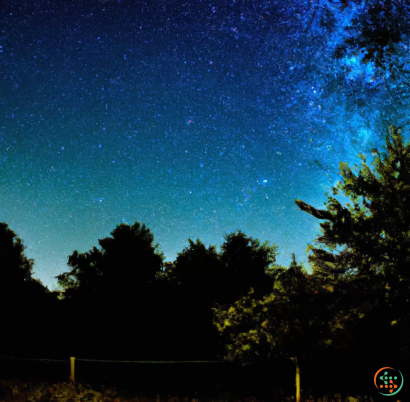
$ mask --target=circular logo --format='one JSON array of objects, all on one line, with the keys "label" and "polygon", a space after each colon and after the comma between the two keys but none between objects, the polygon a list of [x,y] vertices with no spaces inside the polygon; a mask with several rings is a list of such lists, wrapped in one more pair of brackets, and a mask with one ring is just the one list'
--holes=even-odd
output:
[{"label": "circular logo", "polygon": [[377,371],[374,377],[374,383],[376,387],[381,395],[390,396],[397,394],[401,390],[403,386],[403,376],[401,372],[397,369],[389,367],[383,367]]}]

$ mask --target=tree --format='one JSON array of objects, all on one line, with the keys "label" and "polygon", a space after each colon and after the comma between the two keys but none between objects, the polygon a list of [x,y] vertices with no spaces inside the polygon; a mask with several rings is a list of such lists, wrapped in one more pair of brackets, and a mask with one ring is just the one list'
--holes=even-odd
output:
[{"label": "tree", "polygon": [[[0,303],[2,307],[2,317],[0,323],[3,342],[7,349],[2,352],[6,354],[15,353],[30,353],[30,344],[24,341],[24,334],[28,333],[33,323],[35,323],[37,328],[41,330],[44,316],[41,314],[46,314],[45,308],[54,301],[54,297],[44,285],[42,285],[41,281],[33,277],[33,270],[34,260],[28,259],[24,252],[25,248],[22,241],[16,234],[6,223],[2,222],[0,225]],[[33,342],[37,341],[37,347],[41,341],[41,337],[38,330],[32,337]]]},{"label": "tree", "polygon": [[25,247],[22,241],[13,230],[10,229],[6,223],[2,222],[0,225],[0,244],[1,266],[0,274],[1,276],[1,283],[4,287],[3,291],[6,291],[11,288],[20,287],[24,283],[29,283],[32,279],[33,260],[27,258],[24,253]]},{"label": "tree", "polygon": [[239,230],[225,235],[225,241],[222,245],[220,253],[218,253],[215,246],[206,247],[198,238],[196,243],[189,239],[189,246],[179,253],[174,264],[169,266],[167,271],[167,277],[172,277],[180,284],[195,288],[195,292],[203,291],[209,294],[213,302],[232,302],[245,295],[252,286],[257,293],[268,293],[272,288],[271,278],[268,274],[269,270],[276,259],[277,245],[271,245],[267,242],[261,244],[259,240],[247,236]]},{"label": "tree", "polygon": [[325,346],[328,334],[327,323],[331,313],[327,309],[326,299],[319,293],[317,285],[307,273],[303,267],[294,260],[289,268],[275,266],[270,272],[275,286],[271,293],[260,298],[256,297],[253,290],[227,308],[219,306],[214,309],[214,322],[225,343],[227,360],[238,360],[244,363],[253,363],[279,357],[302,357],[313,354]]},{"label": "tree", "polygon": [[409,26],[409,9],[405,2],[398,0],[367,0],[363,1],[351,0],[336,1],[328,0],[315,0],[312,4],[312,8],[309,16],[311,29],[328,33],[328,44],[334,56],[352,75],[357,75],[357,69],[361,68],[362,72],[366,74],[365,70],[372,70],[375,79],[381,79],[380,73],[388,73],[387,79],[392,73],[398,79],[399,67],[403,67],[405,46],[404,45]]},{"label": "tree", "polygon": [[178,330],[169,331],[161,343],[166,343],[168,351],[172,358],[187,359],[215,359],[218,348],[218,337],[212,323],[212,308],[215,302],[221,299],[225,291],[224,286],[224,270],[215,246],[206,247],[198,238],[195,242],[188,238],[189,245],[179,252],[176,259],[173,263],[167,263],[165,271],[161,274],[161,295],[168,295],[161,308],[161,320],[168,329],[173,328]]},{"label": "tree", "polygon": [[195,286],[195,291],[199,291],[198,287],[202,288],[206,291],[210,293],[215,290],[218,286],[220,287],[223,271],[215,245],[208,248],[197,238],[196,244],[193,240],[188,239],[189,245],[182,252],[178,253],[176,260],[174,264],[173,274],[176,281],[184,286]]},{"label": "tree", "polygon": [[94,296],[98,294],[106,296],[113,292],[120,292],[124,295],[135,292],[150,283],[154,282],[157,274],[161,271],[163,262],[163,254],[157,250],[158,246],[153,244],[154,238],[149,229],[143,224],[136,222],[131,226],[123,223],[117,226],[111,233],[111,238],[107,237],[98,241],[101,249],[94,248],[88,252],[80,254],[76,251],[69,257],[68,265],[72,267],[70,271],[57,276],[58,283],[65,291],[67,297],[72,297],[80,295],[87,297]]},{"label": "tree", "polygon": [[307,29],[299,31],[301,35],[301,47],[306,44],[310,54],[314,57],[314,62],[297,72],[290,82],[295,82],[303,71],[303,77],[298,85],[298,93],[304,96],[302,104],[307,103],[312,106],[307,112],[312,132],[328,132],[326,141],[321,140],[317,148],[312,147],[313,153],[322,146],[322,155],[328,146],[329,156],[320,160],[328,159],[327,173],[337,171],[332,162],[334,155],[340,155],[339,160],[343,159],[346,153],[369,151],[376,146],[380,148],[385,140],[379,134],[379,127],[388,128],[392,120],[403,126],[408,125],[408,111],[410,75],[410,55],[408,48],[410,25],[410,9],[406,1],[398,0],[313,0],[308,2],[299,2],[301,9],[298,14]]},{"label": "tree", "polygon": [[[355,272],[366,275],[382,273],[390,277],[394,276],[407,283],[410,277],[410,271],[404,268],[409,259],[410,241],[410,234],[408,230],[410,222],[410,148],[408,144],[404,145],[400,130],[392,126],[386,138],[388,154],[381,155],[377,149],[373,150],[375,170],[373,173],[366,163],[366,158],[361,154],[363,166],[356,177],[346,163],[340,163],[340,173],[344,179],[332,190],[335,196],[341,191],[353,201],[345,207],[334,197],[329,197],[326,203],[327,211],[318,210],[300,200],[295,201],[299,208],[317,218],[328,220],[320,224],[322,235],[316,240],[316,244],[323,244],[332,251],[327,251],[323,248],[308,247],[313,253],[308,259],[317,267],[335,273]],[[346,245],[345,249],[337,254],[334,253],[336,246]]]},{"label": "tree", "polygon": [[268,294],[272,289],[272,282],[268,272],[272,265],[276,260],[276,255],[278,248],[275,244],[271,245],[267,242],[261,244],[259,240],[248,237],[239,230],[225,236],[225,241],[221,247],[221,261],[226,272],[226,281],[225,300],[231,302],[247,294],[251,287],[254,289],[256,295]]},{"label": "tree", "polygon": [[[391,126],[386,138],[387,153],[380,154],[378,150],[374,150],[374,173],[366,163],[366,158],[362,155],[362,167],[356,176],[345,163],[339,164],[342,180],[333,190],[335,196],[341,191],[352,201],[343,206],[335,197],[328,197],[325,209],[318,209],[299,200],[295,200],[300,209],[325,222],[320,224],[322,235],[315,240],[316,248],[309,244],[308,249],[313,252],[308,257],[313,269],[313,274],[308,276],[294,260],[289,269],[275,267],[271,272],[274,282],[274,291],[269,295],[259,299],[251,293],[234,303],[230,308],[215,308],[215,323],[219,331],[224,336],[228,351],[227,358],[251,361],[272,356],[305,356],[327,350],[335,352],[340,351],[352,357],[364,356],[371,358],[376,347],[379,355],[408,356],[409,350],[406,336],[410,327],[409,301],[410,279],[409,263],[410,257],[410,144],[404,144],[400,129]],[[379,344],[390,341],[388,350],[380,352]]]},{"label": "tree", "polygon": [[154,236],[145,225],[135,221],[134,225],[120,224],[111,232],[111,236],[99,240],[100,249],[93,247],[90,251],[81,254],[76,251],[69,257],[68,263],[73,269],[57,277],[59,285],[63,287],[65,295],[65,304],[70,315],[84,330],[81,334],[70,334],[77,342],[73,347],[72,353],[92,355],[102,357],[101,353],[113,357],[129,357],[134,354],[147,359],[155,350],[155,340],[153,324],[157,319],[159,310],[155,284],[156,278],[161,271],[164,257],[154,244]]},{"label": "tree", "polygon": [[[335,197],[329,197],[326,203],[327,210],[319,210],[297,199],[296,203],[300,209],[325,222],[320,224],[322,235],[315,240],[319,247],[307,246],[314,253],[308,257],[315,270],[333,281],[340,300],[335,324],[350,341],[358,345],[370,347],[369,338],[376,344],[384,337],[395,337],[395,344],[399,346],[398,337],[403,341],[398,348],[407,349],[404,335],[409,327],[409,309],[410,271],[408,267],[410,259],[410,144],[404,144],[400,129],[392,126],[386,136],[386,153],[380,154],[377,149],[373,149],[374,163],[374,173],[367,164],[365,156],[361,155],[362,167],[356,176],[345,162],[340,164],[340,173],[343,179],[333,190],[333,194],[337,196],[341,190],[352,201],[344,207]],[[347,329],[356,328],[356,339],[349,338]],[[335,252],[337,246],[345,246],[340,252]],[[366,337],[377,327],[371,338]]]},{"label": "tree", "polygon": [[[173,296],[164,308],[167,312],[166,316],[171,317],[175,327],[179,328],[181,335],[174,340],[174,350],[179,345],[180,353],[190,358],[196,359],[206,357],[215,358],[218,353],[223,353],[218,341],[216,329],[213,324],[213,314],[212,309],[216,303],[223,305],[234,301],[247,294],[251,287],[255,288],[258,295],[267,294],[272,290],[273,282],[268,272],[275,259],[276,245],[271,246],[267,241],[261,245],[259,240],[248,237],[243,232],[239,231],[225,235],[225,241],[219,254],[214,246],[206,247],[198,238],[196,242],[189,239],[189,246],[179,253],[173,264],[168,264],[167,269],[163,276],[168,289],[172,288]],[[168,283],[165,278],[172,278]]]}]

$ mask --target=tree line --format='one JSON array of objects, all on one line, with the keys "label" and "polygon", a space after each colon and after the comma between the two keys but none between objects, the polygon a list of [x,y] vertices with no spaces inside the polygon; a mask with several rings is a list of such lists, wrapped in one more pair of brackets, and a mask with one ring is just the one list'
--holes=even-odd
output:
[{"label": "tree line", "polygon": [[[377,351],[378,356],[409,358],[407,335],[410,325],[410,144],[404,142],[401,129],[391,126],[387,133],[384,153],[374,148],[370,167],[364,155],[359,155],[363,163],[351,169],[345,162],[340,163],[341,180],[333,189],[333,196],[328,196],[324,209],[317,209],[299,199],[295,201],[299,209],[319,219],[321,233],[308,248],[309,271],[294,258],[288,268],[275,263],[278,246],[252,238],[240,231],[227,234],[220,250],[189,238],[189,245],[181,251],[173,262],[166,262],[150,230],[143,223],[121,224],[111,232],[111,236],[98,240],[99,245],[84,253],[73,252],[68,259],[69,271],[57,276],[61,291],[50,291],[33,277],[33,261],[25,257],[23,241],[4,223],[0,223],[0,298],[2,307],[1,328],[3,339],[0,354],[45,357],[79,356],[91,358],[154,360],[208,360],[223,359],[251,363],[282,357],[312,358],[320,355],[371,356]],[[341,193],[351,200],[343,206],[335,197]]]}]

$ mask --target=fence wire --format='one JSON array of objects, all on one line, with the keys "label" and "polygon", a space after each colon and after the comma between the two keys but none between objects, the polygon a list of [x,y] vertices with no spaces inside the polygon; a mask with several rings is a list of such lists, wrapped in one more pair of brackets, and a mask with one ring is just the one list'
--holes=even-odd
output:
[{"label": "fence wire", "polygon": [[[155,364],[176,364],[185,363],[183,364],[192,363],[226,363],[226,361],[220,360],[212,361],[200,360],[168,361],[135,361],[119,360],[115,360],[85,359],[75,357],[75,361],[93,362],[114,363],[132,363]],[[69,359],[65,360],[57,359],[42,359],[24,358],[16,357],[12,356],[0,355],[0,359],[10,359],[28,361],[34,361],[57,362],[69,362]]]}]

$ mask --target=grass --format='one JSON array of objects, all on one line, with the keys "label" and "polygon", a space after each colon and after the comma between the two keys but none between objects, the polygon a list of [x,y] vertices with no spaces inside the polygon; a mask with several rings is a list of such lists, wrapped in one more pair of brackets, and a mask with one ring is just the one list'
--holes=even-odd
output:
[{"label": "grass", "polygon": [[[229,393],[224,393],[216,397],[212,397],[193,395],[177,396],[173,395],[164,395],[136,396],[125,390],[119,390],[113,387],[101,385],[95,385],[65,382],[55,383],[41,382],[32,380],[23,382],[16,379],[0,380],[0,402],[276,402],[291,402],[295,400],[294,397],[287,396],[279,394],[270,396],[265,398],[258,398],[254,396],[245,396],[239,397]],[[371,402],[373,401],[371,397],[362,396],[354,397],[348,397],[343,401],[340,394],[328,395],[320,397],[304,397],[301,402]]]}]

